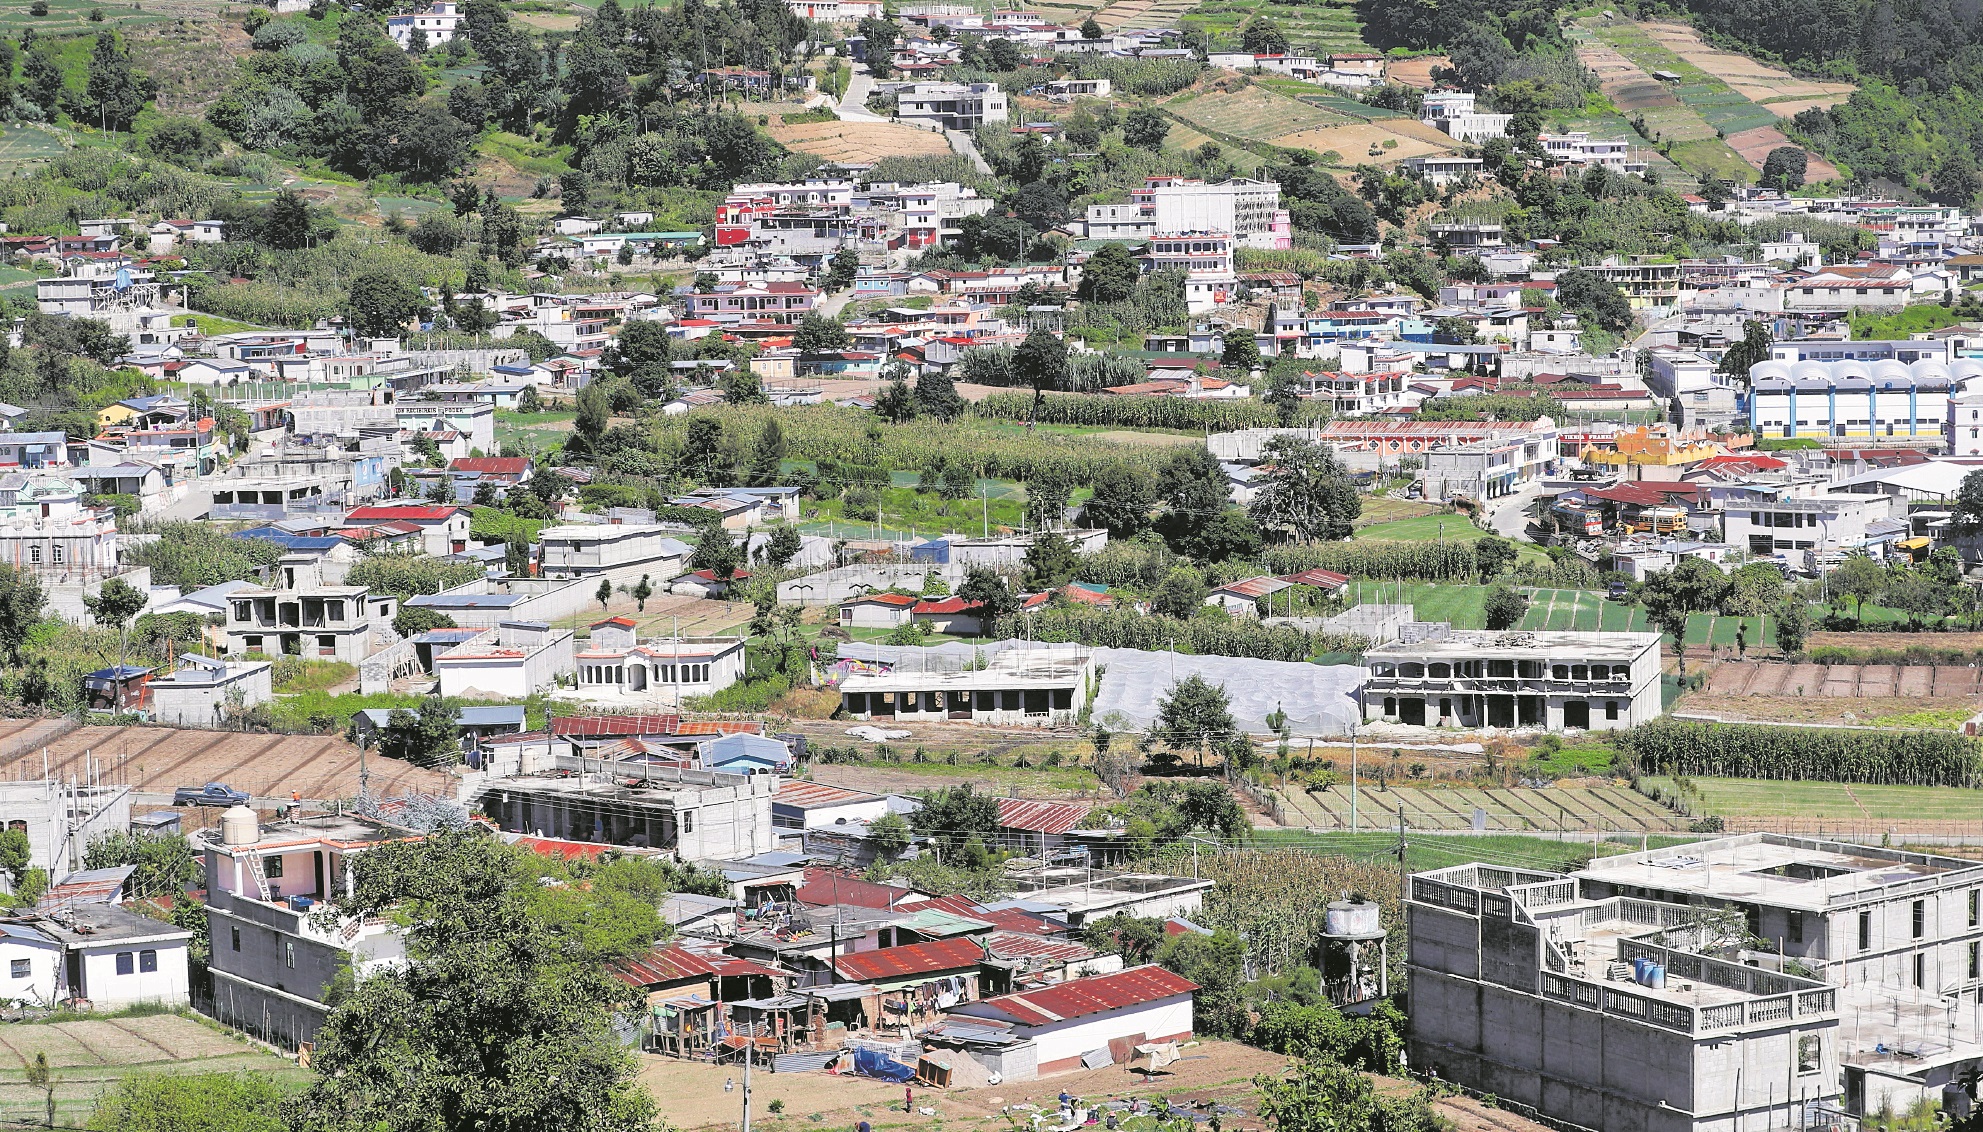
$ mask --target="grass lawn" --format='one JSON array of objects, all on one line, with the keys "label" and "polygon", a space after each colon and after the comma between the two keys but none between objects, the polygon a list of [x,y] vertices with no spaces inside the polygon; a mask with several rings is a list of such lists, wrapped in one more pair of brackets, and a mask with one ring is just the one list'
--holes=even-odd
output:
[{"label": "grass lawn", "polygon": [[[894,485],[879,492],[879,519],[847,518],[845,499],[837,498],[813,500],[807,505],[806,520],[799,525],[802,532],[850,538],[899,538],[931,536],[944,533],[981,535],[988,525],[995,533],[1000,526],[1016,529],[1024,525],[1025,509],[1023,489],[1013,481],[979,479],[974,498],[945,501],[935,493],[918,491],[916,473],[897,471],[892,478]],[[1088,491],[1076,491],[1072,504],[1077,506]]]},{"label": "grass lawn", "polygon": [[7,1064],[0,1066],[0,1122],[39,1127],[44,1119],[45,1094],[26,1082],[25,1064],[37,1054],[46,1054],[52,1067],[57,1127],[80,1128],[94,1110],[99,1096],[132,1073],[249,1073],[268,1078],[285,1092],[306,1087],[311,1075],[293,1063],[192,1014],[111,1012],[89,1018],[6,1025]]},{"label": "grass lawn", "polygon": [[[1834,820],[1942,820],[1975,822],[1983,818],[1983,792],[1952,787],[1883,785],[1721,778],[1691,778],[1691,807],[1697,812],[1728,817],[1788,817]],[[1676,788],[1673,779],[1654,778],[1647,781],[1669,792]]]},{"label": "grass lawn", "polygon": [[[1372,540],[1421,541],[1447,540],[1472,542],[1488,535],[1462,516],[1454,514],[1420,514],[1413,517],[1376,522],[1355,529],[1354,538]],[[1546,562],[1548,558],[1539,547],[1525,543],[1517,543],[1522,560]],[[1367,514],[1373,501],[1366,498],[1365,505]]]}]

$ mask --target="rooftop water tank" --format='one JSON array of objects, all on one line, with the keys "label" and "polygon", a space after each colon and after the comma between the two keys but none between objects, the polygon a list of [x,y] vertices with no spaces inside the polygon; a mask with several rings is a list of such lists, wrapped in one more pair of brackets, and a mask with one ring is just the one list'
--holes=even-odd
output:
[{"label": "rooftop water tank", "polygon": [[239,805],[227,808],[222,817],[222,839],[224,844],[229,846],[252,845],[259,841],[258,819],[255,811],[246,806]]},{"label": "rooftop water tank", "polygon": [[1324,930],[1326,937],[1344,939],[1368,939],[1381,937],[1386,934],[1382,925],[1379,906],[1373,902],[1357,900],[1340,900],[1327,904]]}]

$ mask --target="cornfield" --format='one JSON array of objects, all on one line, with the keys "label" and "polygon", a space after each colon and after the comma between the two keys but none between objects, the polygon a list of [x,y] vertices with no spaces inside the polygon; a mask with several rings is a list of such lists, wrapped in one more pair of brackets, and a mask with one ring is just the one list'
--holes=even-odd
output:
[{"label": "cornfield", "polygon": [[[1379,904],[1383,925],[1394,934],[1394,942],[1402,940],[1403,921],[1398,877],[1395,867],[1292,849],[1272,850],[1233,849],[1200,857],[1199,875],[1217,883],[1206,895],[1196,922],[1213,929],[1229,929],[1244,935],[1249,953],[1262,976],[1310,964],[1311,952],[1323,931],[1327,902],[1358,893]],[[1392,947],[1392,964],[1401,965],[1404,948]]]},{"label": "cornfield", "polygon": [[[979,417],[1010,420],[1035,419],[1043,423],[1124,428],[1146,428],[1212,432],[1274,426],[1280,423],[1274,408],[1256,400],[1214,401],[1172,397],[1120,396],[1101,394],[1049,394],[1044,397],[1035,418],[1031,393],[993,394],[972,407]],[[1321,416],[1323,411],[1304,402],[1296,423],[1307,423]]]},{"label": "cornfield", "polygon": [[1401,541],[1367,540],[1272,547],[1263,552],[1262,563],[1268,573],[1286,575],[1317,567],[1357,577],[1434,581],[1464,581],[1473,579],[1478,570],[1471,537],[1447,541]]},{"label": "cornfield", "polygon": [[[1102,352],[1086,353],[1070,353],[1068,392],[1088,392],[1141,382],[1146,374],[1145,367],[1139,359],[1119,354]],[[1016,348],[1008,346],[981,346],[966,349],[960,362],[960,379],[968,383],[1001,387],[1030,387],[1012,366]]]},{"label": "cornfield", "polygon": [[1620,733],[1616,743],[1636,760],[1641,772],[1670,775],[1970,787],[1983,785],[1983,747],[1977,740],[1954,732],[1850,730],[1739,724],[1711,724],[1662,719]]},{"label": "cornfield", "polygon": [[1361,651],[1369,642],[1356,635],[1309,633],[1287,625],[1265,625],[1247,618],[1227,622],[1184,620],[1126,610],[1070,606],[1037,613],[1007,615],[994,623],[991,636],[999,638],[1020,638],[1052,643],[1076,643],[1088,646],[1164,651],[1294,662],[1305,661],[1320,653]]}]

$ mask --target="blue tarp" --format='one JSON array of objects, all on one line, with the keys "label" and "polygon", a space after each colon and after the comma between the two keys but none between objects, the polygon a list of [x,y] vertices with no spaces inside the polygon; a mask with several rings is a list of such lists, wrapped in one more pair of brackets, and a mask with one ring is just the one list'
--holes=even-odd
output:
[{"label": "blue tarp", "polygon": [[884,1079],[896,1083],[908,1083],[916,1077],[914,1070],[874,1050],[857,1048],[854,1052],[854,1067],[857,1074]]}]

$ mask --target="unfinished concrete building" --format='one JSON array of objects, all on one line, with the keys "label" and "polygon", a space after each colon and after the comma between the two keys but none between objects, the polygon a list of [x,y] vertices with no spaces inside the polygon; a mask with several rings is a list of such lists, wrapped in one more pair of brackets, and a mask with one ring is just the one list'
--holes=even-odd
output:
[{"label": "unfinished concrete building", "polygon": [[1569,876],[1476,864],[1414,875],[1407,900],[1413,1065],[1463,1085],[1526,1105],[1554,1123],[1613,1132],[1739,1132],[1840,1127],[1885,1108],[1900,1114],[1925,1101],[1964,1111],[1966,1079],[1983,1063],[1979,901],[1983,862],[1765,834],[1752,834],[1601,859]]}]

